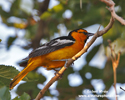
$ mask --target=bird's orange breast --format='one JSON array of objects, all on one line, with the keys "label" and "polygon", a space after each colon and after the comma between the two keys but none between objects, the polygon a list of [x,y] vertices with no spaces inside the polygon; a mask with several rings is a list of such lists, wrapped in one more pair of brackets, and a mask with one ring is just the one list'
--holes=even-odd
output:
[{"label": "bird's orange breast", "polygon": [[28,63],[33,62],[34,62],[34,66],[38,66],[36,67],[41,66],[46,67],[48,69],[58,68],[64,66],[66,60],[71,58],[77,53],[84,47],[84,43],[81,43],[76,41],[76,43],[72,44],[74,45],[64,47],[64,48],[57,50],[48,54],[47,54],[40,56],[32,58],[31,57]]}]

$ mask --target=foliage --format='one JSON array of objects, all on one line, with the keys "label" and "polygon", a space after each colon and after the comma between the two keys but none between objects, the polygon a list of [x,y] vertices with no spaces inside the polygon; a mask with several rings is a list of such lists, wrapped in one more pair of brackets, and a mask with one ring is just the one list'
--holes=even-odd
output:
[{"label": "foliage", "polygon": [[[12,66],[10,66],[0,65],[0,80],[1,78],[0,83],[0,87],[6,86],[9,87],[9,83],[12,81],[10,80],[16,76],[14,75],[16,75],[20,72],[17,70]],[[26,79],[25,77],[24,80],[28,81],[27,77]]]},{"label": "foliage", "polygon": [[[3,10],[2,6],[0,6],[1,18],[3,23],[9,27],[13,27],[16,29],[16,33],[14,37],[10,36],[7,40],[6,47],[7,51],[19,37],[18,34],[18,30],[22,30],[21,29],[25,30],[25,34],[24,38],[28,41],[25,47],[23,46],[20,48],[27,49],[34,48],[32,44],[34,41],[32,40],[38,36],[36,35],[42,34],[42,35],[39,40],[44,39],[49,40],[51,37],[55,35],[55,33],[60,33],[61,29],[60,30],[59,25],[63,25],[67,30],[67,31],[79,28],[83,28],[96,24],[100,24],[105,27],[108,24],[110,16],[110,12],[104,7],[107,6],[98,0],[82,0],[82,10],[80,7],[80,1],[78,0],[57,0],[60,2],[57,5],[44,11],[42,8],[42,13],[41,15],[32,13],[36,10],[39,12],[41,12],[40,6],[48,6],[46,5],[41,5],[45,2],[39,2],[39,0],[33,0],[29,1],[34,5],[28,5],[24,3],[24,4],[21,2],[25,0],[8,0],[7,2],[11,3],[10,10],[8,11]],[[58,91],[59,95],[53,95],[49,89],[45,95],[46,96],[52,97],[56,97],[60,100],[74,100],[79,96],[77,95],[83,94],[83,90],[87,89],[94,90],[95,90],[95,87],[91,84],[92,80],[97,79],[101,79],[105,85],[105,89],[103,90],[109,90],[110,88],[113,84],[113,74],[111,60],[109,56],[105,64],[104,63],[105,67],[101,69],[97,66],[93,66],[89,64],[95,55],[100,51],[100,47],[103,45],[105,50],[107,49],[107,45],[108,45],[107,39],[110,39],[118,45],[121,46],[120,49],[116,45],[116,49],[123,50],[124,53],[124,41],[125,37],[124,32],[125,34],[125,29],[120,23],[116,21],[114,25],[110,31],[106,34],[103,37],[103,43],[101,46],[100,44],[94,47],[86,56],[86,62],[87,62],[81,69],[76,71],[72,67],[67,70],[64,74],[61,80],[58,81],[56,88]],[[43,84],[46,80],[46,79],[43,75],[36,72],[37,71],[31,71],[24,80],[28,82],[22,84],[18,87],[16,92],[20,97],[16,96],[13,100],[29,100],[35,98],[38,93],[40,90],[37,85],[39,84]],[[0,65],[0,100],[10,100],[11,96],[9,90],[9,84],[12,78],[20,72],[15,69],[13,66]],[[125,54],[123,53],[122,53],[119,65],[117,69],[117,82],[120,83],[125,83],[123,79],[124,74],[125,67],[124,69]],[[71,74],[76,74],[80,76],[83,82],[82,84],[74,87],[70,86],[69,82],[68,77]],[[125,15],[124,10],[125,12],[124,0],[113,0],[116,4],[117,10],[117,12],[120,16],[125,17]],[[66,17],[65,13],[67,10],[71,12],[71,16],[70,17]],[[92,76],[91,78],[87,78],[85,74],[89,72]],[[40,18],[44,25],[42,26],[40,22],[37,18]],[[21,7],[22,3],[25,7],[28,6],[25,9]],[[28,11],[28,8],[30,8],[31,12]],[[39,31],[38,27],[42,28]],[[105,96],[104,100],[108,99]],[[0,38],[0,43],[2,42]],[[97,99],[101,100],[101,98]],[[3,34],[5,33],[0,32]]]},{"label": "foliage", "polygon": [[11,35],[8,39],[7,44],[7,48],[8,50],[14,41],[15,41],[16,37],[11,37]]},{"label": "foliage", "polygon": [[[5,86],[1,88],[0,89],[0,100],[11,100],[11,96],[9,92],[9,88]],[[23,93],[19,98],[17,97],[16,97],[12,100],[30,100],[30,96],[26,93]]]},{"label": "foliage", "polygon": [[0,100],[10,100],[11,97],[9,91],[9,87],[8,89],[5,85],[4,87],[0,88]]},{"label": "foliage", "polygon": [[28,94],[24,92],[19,98],[17,97],[16,97],[12,100],[30,100],[31,99],[29,95]]},{"label": "foliage", "polygon": [[0,65],[0,80],[1,78],[0,83],[0,87],[7,86],[9,86],[9,83],[12,81],[10,79],[14,77],[19,71],[17,71],[14,67],[10,66]]}]

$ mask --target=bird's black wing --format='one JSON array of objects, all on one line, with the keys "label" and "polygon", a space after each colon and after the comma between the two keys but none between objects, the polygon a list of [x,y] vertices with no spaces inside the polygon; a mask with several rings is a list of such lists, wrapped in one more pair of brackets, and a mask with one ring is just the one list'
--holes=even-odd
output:
[{"label": "bird's black wing", "polygon": [[30,53],[28,58],[36,57],[39,56],[47,54],[57,50],[63,48],[67,46],[69,46],[75,43],[75,40],[66,36],[62,36],[64,37],[60,37],[52,40],[48,43],[44,44],[40,47],[36,49]]}]

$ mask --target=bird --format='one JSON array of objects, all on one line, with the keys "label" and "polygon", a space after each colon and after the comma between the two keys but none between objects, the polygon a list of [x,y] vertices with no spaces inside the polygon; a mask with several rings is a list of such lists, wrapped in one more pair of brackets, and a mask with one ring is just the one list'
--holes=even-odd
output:
[{"label": "bird", "polygon": [[10,84],[9,88],[12,89],[25,77],[28,73],[29,72],[33,70],[38,67],[42,66],[46,68],[48,70],[50,70],[63,67],[65,64],[67,60],[71,58],[81,50],[84,46],[87,40],[90,36],[95,35],[92,33],[90,33],[85,30],[86,29],[78,28],[80,29],[76,29],[69,32],[68,36],[62,36],[54,39],[49,42],[42,45],[31,52],[24,60],[28,59],[28,62],[26,66],[18,75],[14,77]]}]

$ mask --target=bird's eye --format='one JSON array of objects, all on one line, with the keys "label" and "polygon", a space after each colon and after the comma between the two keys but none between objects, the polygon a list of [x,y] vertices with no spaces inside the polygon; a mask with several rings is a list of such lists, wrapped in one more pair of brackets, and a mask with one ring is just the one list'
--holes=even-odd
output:
[{"label": "bird's eye", "polygon": [[87,32],[82,32],[86,35],[87,35]]},{"label": "bird's eye", "polygon": [[87,32],[80,32],[78,33],[82,33],[86,35],[87,35]]}]

